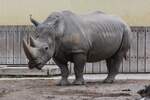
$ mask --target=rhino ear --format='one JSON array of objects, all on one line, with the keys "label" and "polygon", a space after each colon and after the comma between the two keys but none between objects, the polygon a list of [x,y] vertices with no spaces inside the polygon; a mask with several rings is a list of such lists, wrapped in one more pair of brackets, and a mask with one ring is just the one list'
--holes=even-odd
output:
[{"label": "rhino ear", "polygon": [[60,37],[64,32],[65,27],[64,20],[61,19],[57,19],[55,22],[55,27],[57,31],[57,33]]},{"label": "rhino ear", "polygon": [[59,34],[63,34],[64,32],[65,24],[64,26],[64,21],[62,19],[58,24],[58,32]]},{"label": "rhino ear", "polygon": [[60,36],[64,33],[64,29],[65,27],[64,22],[61,18],[57,17],[57,18],[49,23],[48,22],[49,27],[52,27],[56,30],[55,33],[56,31],[55,35]]},{"label": "rhino ear", "polygon": [[38,22],[32,18],[32,15],[30,13],[30,21],[37,27],[39,24],[39,22]]}]

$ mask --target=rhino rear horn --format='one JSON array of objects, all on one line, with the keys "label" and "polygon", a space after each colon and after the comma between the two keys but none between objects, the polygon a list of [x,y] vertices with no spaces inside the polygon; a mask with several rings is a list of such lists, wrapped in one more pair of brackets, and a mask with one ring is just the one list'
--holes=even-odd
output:
[{"label": "rhino rear horn", "polygon": [[38,46],[38,42],[31,36],[30,37],[30,46],[37,47]]},{"label": "rhino rear horn", "polygon": [[39,41],[35,39],[31,36],[30,37],[30,46],[40,48],[42,45],[43,44]]},{"label": "rhino rear horn", "polygon": [[39,22],[38,22],[32,18],[32,15],[30,15],[30,21],[37,27],[39,24]]}]

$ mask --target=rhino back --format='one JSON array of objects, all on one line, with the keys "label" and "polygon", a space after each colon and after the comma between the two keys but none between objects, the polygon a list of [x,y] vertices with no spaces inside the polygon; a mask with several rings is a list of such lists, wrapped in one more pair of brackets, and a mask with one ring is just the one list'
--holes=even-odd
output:
[{"label": "rhino back", "polygon": [[83,52],[88,53],[88,61],[90,62],[97,61],[108,58],[109,57],[116,53],[116,52],[119,48],[121,44],[124,29],[126,26],[126,25],[120,18],[113,16],[105,14],[106,13],[97,12],[86,15],[83,15],[79,16],[73,13],[69,12],[63,12],[63,15],[65,19],[65,25],[66,27],[64,32],[64,36],[62,40],[62,47],[68,52]]},{"label": "rhino back", "polygon": [[119,17],[108,15],[104,13],[98,13],[96,14],[85,16],[82,17],[84,21],[85,25],[84,30],[87,32],[85,32],[89,37],[91,41],[92,45],[89,51],[89,53],[88,57],[89,61],[96,60],[105,59],[110,57],[116,53],[119,48],[121,44],[123,33],[126,26],[126,22],[125,24]]},{"label": "rhino back", "polygon": [[89,44],[86,34],[84,34],[83,25],[83,20],[77,15],[73,13],[68,11],[64,11],[63,14],[63,15],[65,22],[65,27],[64,34],[61,40],[62,45],[61,45],[64,50],[65,48],[65,52],[67,49],[67,52],[76,52],[74,53],[81,52],[87,52],[89,48]]}]

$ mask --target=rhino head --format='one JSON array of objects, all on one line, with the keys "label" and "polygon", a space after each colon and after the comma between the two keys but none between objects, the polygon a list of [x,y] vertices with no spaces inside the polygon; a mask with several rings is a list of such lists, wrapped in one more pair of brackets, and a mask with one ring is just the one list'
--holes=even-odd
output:
[{"label": "rhino head", "polygon": [[59,33],[63,32],[62,31],[62,27],[63,27],[61,23],[60,25],[60,21],[59,23],[57,18],[57,21],[54,15],[52,16],[54,17],[49,17],[42,23],[37,22],[37,21],[30,17],[31,22],[36,26],[36,30],[37,34],[36,38],[30,37],[30,41],[29,45],[24,39],[23,42],[23,46],[25,54],[28,59],[29,60],[28,65],[30,69],[36,68],[40,70],[53,56],[55,52],[55,45],[56,47],[55,43],[55,41],[56,43],[55,38],[59,36]]}]

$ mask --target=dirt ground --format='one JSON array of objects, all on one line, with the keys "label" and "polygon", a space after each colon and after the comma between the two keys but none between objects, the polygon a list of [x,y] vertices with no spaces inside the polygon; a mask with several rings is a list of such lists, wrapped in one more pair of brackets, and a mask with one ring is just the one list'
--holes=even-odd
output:
[{"label": "dirt ground", "polygon": [[56,84],[58,81],[59,80],[43,79],[35,79],[37,80],[31,79],[26,79],[24,80],[0,80],[0,100],[138,100],[136,99],[141,97],[136,93],[136,92],[144,87],[144,85],[148,85],[150,82],[150,81],[146,80],[118,80],[113,84],[103,84],[102,81],[87,81],[87,84],[82,86],[56,86]]}]

